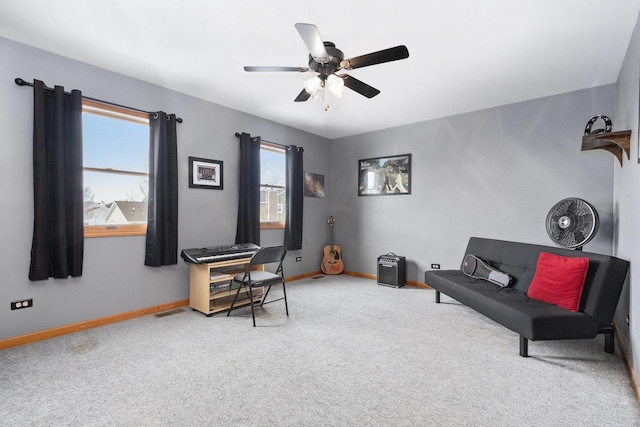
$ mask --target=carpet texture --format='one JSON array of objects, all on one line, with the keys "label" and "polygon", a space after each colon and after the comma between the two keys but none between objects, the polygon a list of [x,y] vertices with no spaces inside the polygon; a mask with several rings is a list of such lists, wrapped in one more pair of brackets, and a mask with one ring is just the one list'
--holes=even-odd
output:
[{"label": "carpet texture", "polygon": [[186,307],[162,317],[152,315],[6,350],[0,352],[0,425],[28,426],[436,426],[640,426],[640,408],[621,356],[603,352],[603,338],[529,343],[530,358],[519,357],[517,335],[443,295],[441,304],[435,304],[433,290],[408,287],[398,289],[376,285],[375,281],[342,275],[294,281],[287,286],[290,316],[286,318],[283,300],[256,310],[257,328],[252,328],[250,307],[235,310],[229,318],[222,313],[209,318]]}]

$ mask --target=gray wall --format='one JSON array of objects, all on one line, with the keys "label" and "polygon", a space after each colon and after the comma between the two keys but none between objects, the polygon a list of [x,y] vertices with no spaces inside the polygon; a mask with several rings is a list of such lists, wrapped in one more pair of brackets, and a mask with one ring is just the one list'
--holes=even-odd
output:
[{"label": "gray wall", "polygon": [[[389,252],[407,257],[407,280],[423,281],[423,271],[430,268],[431,263],[438,263],[446,269],[459,267],[469,236],[477,236],[553,245],[546,233],[545,222],[547,213],[556,202],[567,197],[581,197],[593,203],[601,216],[601,227],[595,239],[584,248],[589,251],[611,254],[612,248],[612,155],[603,151],[581,152],[581,139],[586,123],[592,116],[601,113],[613,116],[615,87],[609,86],[570,93],[334,140],[332,151],[332,211],[336,218],[336,243],[342,247],[346,270],[375,274],[377,256]],[[412,153],[412,195],[357,196],[357,164],[361,158]]]},{"label": "gray wall", "polygon": [[[238,143],[234,132],[247,132],[275,143],[300,145],[305,149],[305,170],[327,176],[330,172],[330,142],[326,139],[140,81],[0,38],[0,151],[0,198],[3,203],[0,212],[0,339],[188,298],[189,277],[187,265],[180,260],[178,265],[159,268],[144,267],[145,237],[119,237],[86,239],[83,277],[73,279],[30,282],[27,277],[29,266],[33,217],[32,166],[32,89],[15,85],[14,78],[19,77],[29,81],[36,78],[50,85],[63,85],[67,90],[78,88],[87,96],[150,111],[160,110],[175,113],[185,121],[178,125],[179,197],[179,248],[234,243],[236,227]],[[324,242],[316,237],[326,235],[331,187],[325,182],[327,195],[325,199],[305,198],[304,235],[303,249],[287,255],[285,274],[294,275],[319,270]],[[188,189],[188,155],[224,161],[224,190]],[[262,233],[262,244],[277,244],[283,241],[283,230],[269,230]],[[33,297],[34,308],[10,311],[10,301]],[[303,262],[295,263],[295,256],[303,256]]]},{"label": "gray wall", "polygon": [[[305,149],[305,170],[325,175],[326,199],[305,198],[304,237],[303,249],[290,254],[285,267],[288,276],[317,271],[328,239],[327,216],[336,216],[335,237],[343,251],[346,270],[375,275],[377,255],[393,251],[408,258],[408,280],[423,281],[422,273],[434,262],[445,268],[458,268],[469,235],[551,244],[543,225],[547,212],[560,199],[571,196],[582,197],[595,204],[603,221],[599,234],[586,250],[611,254],[613,242],[613,166],[609,152],[580,152],[581,133],[588,119],[599,112],[613,116],[615,87],[611,85],[331,141],[194,98],[0,38],[0,130],[2,195],[0,258],[0,339],[186,298],[188,294],[188,267],[184,264],[159,268],[144,267],[144,237],[86,239],[84,275],[76,279],[30,282],[27,278],[33,219],[31,163],[32,89],[15,86],[13,78],[21,77],[83,90],[84,95],[143,109],[174,112],[185,120],[179,127],[180,205],[180,248],[233,242],[237,204],[237,143],[234,133],[244,131],[277,143],[302,145]],[[357,163],[360,158],[412,153],[412,195],[357,197]],[[225,176],[223,191],[189,189],[187,183],[188,155],[223,160]],[[34,297],[34,308],[10,312],[9,301]],[[280,230],[262,232],[262,244],[280,243],[284,234]],[[295,256],[303,256],[303,262],[295,263]]]},{"label": "gray wall", "polygon": [[639,126],[638,121],[640,96],[639,91],[640,72],[638,66],[640,62],[640,27],[637,23],[618,79],[616,95],[616,119],[613,130],[632,130],[630,161],[625,158],[623,167],[618,166],[617,161],[614,167],[614,213],[616,220],[614,255],[631,260],[631,271],[616,314],[616,322],[625,342],[625,346],[637,375],[640,364],[640,296],[640,270],[638,246],[640,239],[640,199],[638,195],[640,179],[640,165],[638,165],[638,136]]}]

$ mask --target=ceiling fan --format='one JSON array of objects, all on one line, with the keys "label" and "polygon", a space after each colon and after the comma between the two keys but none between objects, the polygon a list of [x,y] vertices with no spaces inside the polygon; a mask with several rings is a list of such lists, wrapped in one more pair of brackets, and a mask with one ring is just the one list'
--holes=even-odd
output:
[{"label": "ceiling fan", "polygon": [[345,60],[343,52],[336,48],[334,43],[322,40],[318,29],[314,24],[296,23],[295,27],[306,45],[309,52],[309,67],[253,66],[245,66],[244,70],[248,72],[305,72],[312,71],[318,73],[318,75],[306,81],[303,89],[295,99],[295,102],[302,102],[307,100],[311,97],[323,100],[325,88],[337,97],[341,96],[345,86],[350,89],[368,98],[372,98],[380,93],[379,90],[345,73],[336,74],[336,72],[344,70],[351,70],[368,66],[408,58],[409,54],[408,49],[403,45],[351,58]]}]

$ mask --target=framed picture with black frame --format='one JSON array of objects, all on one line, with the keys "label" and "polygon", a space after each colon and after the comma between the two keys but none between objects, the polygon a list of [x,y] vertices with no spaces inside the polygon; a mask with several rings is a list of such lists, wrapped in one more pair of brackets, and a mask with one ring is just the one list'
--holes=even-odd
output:
[{"label": "framed picture with black frame", "polygon": [[214,189],[223,190],[223,163],[222,161],[193,157],[189,156],[189,187],[192,188]]},{"label": "framed picture with black frame", "polygon": [[411,194],[411,154],[404,154],[400,155],[363,159],[358,161],[358,196],[396,195]]}]

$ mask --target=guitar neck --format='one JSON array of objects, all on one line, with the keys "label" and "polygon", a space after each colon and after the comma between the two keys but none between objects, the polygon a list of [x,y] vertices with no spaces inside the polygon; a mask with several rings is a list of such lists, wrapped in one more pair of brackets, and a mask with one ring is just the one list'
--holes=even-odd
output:
[{"label": "guitar neck", "polygon": [[333,224],[331,224],[329,225],[330,229],[330,247],[332,252],[334,249],[334,240],[333,235],[334,237],[333,230]]}]

